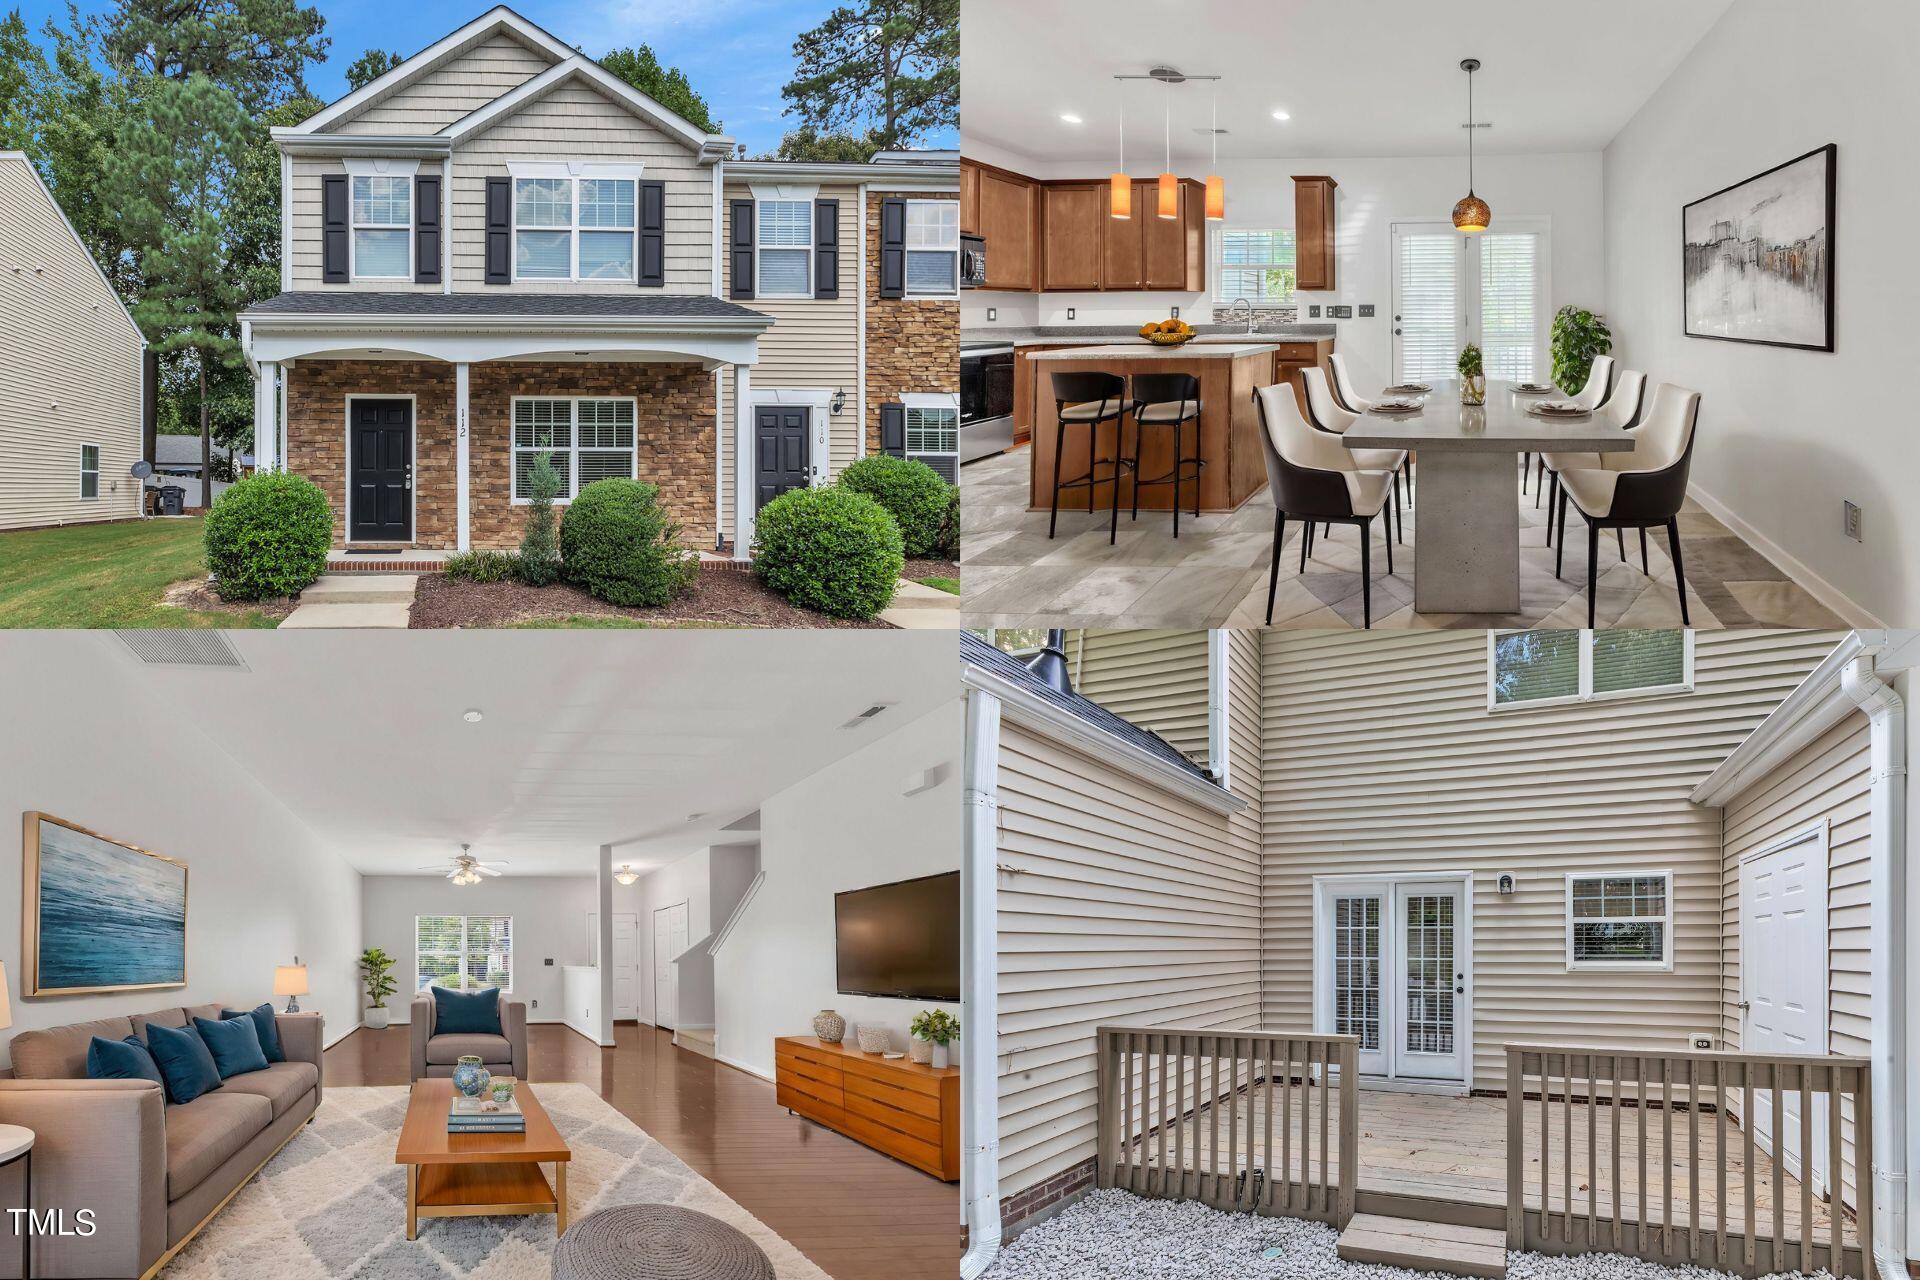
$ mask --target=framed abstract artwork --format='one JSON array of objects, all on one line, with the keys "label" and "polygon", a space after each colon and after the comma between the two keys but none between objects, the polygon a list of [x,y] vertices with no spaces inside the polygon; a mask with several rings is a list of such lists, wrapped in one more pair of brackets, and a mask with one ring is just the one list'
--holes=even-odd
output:
[{"label": "framed abstract artwork", "polygon": [[1834,228],[1836,208],[1836,145],[1831,143],[1683,207],[1683,281],[1684,333],[1691,336],[1824,351],[1834,350]]},{"label": "framed abstract artwork", "polygon": [[181,862],[102,835],[45,813],[30,811],[24,815],[22,956],[26,969],[23,994],[45,996],[176,987],[186,984],[187,866]]}]

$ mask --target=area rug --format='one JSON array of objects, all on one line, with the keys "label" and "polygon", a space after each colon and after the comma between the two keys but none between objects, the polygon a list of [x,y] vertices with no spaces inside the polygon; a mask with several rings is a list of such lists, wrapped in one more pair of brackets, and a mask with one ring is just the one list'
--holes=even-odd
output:
[{"label": "area rug", "polygon": [[[552,1216],[421,1219],[418,1240],[405,1239],[405,1170],[392,1160],[409,1090],[397,1087],[326,1088],[319,1112],[162,1272],[164,1280],[254,1280],[269,1274],[280,1280],[548,1280],[555,1240]],[[824,1271],[582,1084],[535,1084],[538,1096],[575,1155],[568,1172],[569,1211],[574,1221],[601,1207],[642,1202],[665,1203],[703,1212],[740,1229],[767,1253],[780,1280],[827,1280]]]}]

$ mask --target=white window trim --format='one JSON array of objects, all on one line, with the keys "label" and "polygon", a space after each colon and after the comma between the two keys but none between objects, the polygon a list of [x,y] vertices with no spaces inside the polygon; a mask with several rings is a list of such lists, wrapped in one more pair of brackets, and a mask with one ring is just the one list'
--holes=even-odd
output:
[{"label": "white window trim", "polygon": [[[417,223],[417,186],[414,180],[417,162],[382,162],[383,167],[375,169],[362,164],[349,162],[348,217],[349,279],[355,281],[410,282],[414,280],[417,268],[415,261],[416,249],[415,227]],[[399,224],[359,223],[355,217],[354,185],[360,177],[402,178],[406,180],[408,195],[408,221],[404,226]],[[404,231],[407,250],[407,268],[404,274],[389,276],[366,275],[360,272],[357,260],[357,233],[359,229]],[[399,166],[397,170],[385,167],[385,165]]]},{"label": "white window trim", "polygon": [[[1673,885],[1673,871],[1669,869],[1634,869],[1572,872],[1566,873],[1564,903],[1565,969],[1570,972],[1672,972],[1676,918]],[[1663,958],[1659,961],[1620,961],[1576,960],[1574,950],[1573,888],[1576,881],[1628,878],[1657,878],[1664,880],[1665,915],[1662,919]],[[1620,917],[1615,919],[1629,922],[1652,919],[1652,917]]]},{"label": "white window trim", "polygon": [[[569,181],[570,203],[570,224],[566,227],[531,227],[527,230],[567,231],[569,236],[569,274],[565,277],[527,277],[526,284],[557,284],[576,283],[594,286],[637,286],[639,261],[639,182],[644,172],[644,165],[590,163],[576,160],[561,162],[513,162],[507,166],[510,178],[510,281],[522,283],[518,270],[518,182],[533,179],[563,179]],[[582,228],[580,224],[580,184],[582,179],[622,180],[634,183],[634,224],[630,231],[632,274],[618,279],[599,277],[584,279],[580,276],[579,255]],[[619,228],[586,228],[592,231],[615,231]]]},{"label": "white window trim", "polygon": [[[1217,297],[1217,291],[1223,274],[1224,235],[1229,231],[1250,232],[1286,232],[1295,236],[1295,261],[1296,285],[1295,290],[1282,298],[1266,299],[1247,299],[1256,310],[1295,306],[1300,291],[1297,286],[1298,260],[1298,237],[1296,227],[1267,224],[1253,225],[1217,226],[1211,229],[1208,234],[1209,276],[1210,283],[1206,298],[1211,305],[1221,307],[1232,305],[1235,299]],[[1235,266],[1236,271],[1245,266]]]},{"label": "white window trim", "polygon": [[[959,408],[958,393],[942,393],[905,393],[900,398],[903,410],[951,410],[955,416],[954,424],[956,440],[955,450],[919,451],[930,456],[957,456],[960,424],[958,420]],[[915,456],[910,450],[907,456]]]},{"label": "white window trim", "polygon": [[[815,296],[817,283],[816,247],[817,243],[818,187],[767,186],[756,184],[751,188],[754,199],[754,285],[756,298],[775,299],[810,299]],[[762,205],[769,202],[804,204],[808,212],[808,234],[804,246],[774,246],[782,251],[805,250],[807,266],[807,282],[800,292],[770,292],[765,289],[761,276],[761,264],[764,247],[760,233]]]},{"label": "white window trim", "polygon": [[[448,911],[416,914],[414,925],[415,955],[413,996],[431,991],[432,987],[423,985],[421,981],[419,934],[421,919],[445,916],[456,916],[461,920],[460,969],[464,981],[467,957],[468,921],[475,915],[494,917],[503,916],[508,922],[508,982],[499,988],[503,996],[513,992],[513,980],[517,971],[517,961],[514,954],[517,946],[514,922],[515,918],[511,913],[489,912],[466,912]],[[459,988],[442,988],[450,990],[468,990],[463,986]]]},{"label": "white window trim", "polygon": [[1692,692],[1695,687],[1695,632],[1690,628],[1681,629],[1683,636],[1683,677],[1681,683],[1597,692],[1592,691],[1592,651],[1594,632],[1588,628],[1580,631],[1579,694],[1502,703],[1496,701],[1496,642],[1498,637],[1532,628],[1510,629],[1487,631],[1487,710],[1491,713],[1505,713],[1530,709],[1673,695]]},{"label": "white window trim", "polygon": [[[959,266],[960,240],[956,215],[955,228],[955,242],[952,249],[920,248],[907,247],[903,249],[903,255],[944,253],[952,255],[954,265],[953,278],[956,286],[950,291],[923,292],[914,290],[907,282],[903,259],[903,296],[908,298],[927,299],[956,299],[960,296],[959,281]],[[955,199],[922,199],[905,201],[910,211],[913,205],[952,205],[958,215],[959,200]]]},{"label": "white window trim", "polygon": [[[510,506],[530,506],[530,499],[513,495],[514,478],[517,472],[517,455],[522,452],[566,453],[569,457],[569,480],[573,493],[554,499],[554,506],[569,506],[579,488],[578,456],[580,452],[577,407],[580,402],[624,401],[634,407],[634,443],[630,450],[631,464],[627,478],[637,479],[638,446],[640,435],[640,420],[637,396],[563,395],[515,395],[510,398],[508,424],[509,466],[508,477]],[[524,401],[566,401],[570,407],[570,445],[566,450],[555,449],[521,448],[513,442],[516,405]],[[595,449],[589,451],[599,453],[615,450]]]},{"label": "white window trim", "polygon": [[[93,442],[81,441],[78,446],[79,456],[79,473],[76,492],[79,501],[98,501],[100,497],[100,480],[103,469],[104,451],[101,446]],[[89,448],[95,449],[96,458],[95,467],[91,470],[95,480],[95,492],[90,498],[85,492],[85,479],[88,473],[85,463],[85,451]]]}]

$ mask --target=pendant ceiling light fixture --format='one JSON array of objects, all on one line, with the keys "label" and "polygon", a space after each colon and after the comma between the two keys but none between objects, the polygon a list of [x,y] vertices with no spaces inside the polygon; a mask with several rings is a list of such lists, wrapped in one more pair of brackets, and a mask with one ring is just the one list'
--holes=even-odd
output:
[{"label": "pendant ceiling light fixture", "polygon": [[1218,148],[1217,79],[1213,86],[1212,120],[1210,131],[1212,146],[1212,170],[1205,182],[1205,218],[1209,221],[1223,221],[1225,205],[1224,181],[1218,174],[1217,152]]},{"label": "pendant ceiling light fixture", "polygon": [[1128,219],[1131,215],[1131,180],[1126,171],[1124,156],[1124,82],[1117,79],[1116,86],[1119,99],[1118,125],[1119,141],[1117,170],[1110,176],[1110,216],[1116,219]]},{"label": "pendant ceiling light fixture", "polygon": [[623,886],[629,886],[636,882],[639,877],[639,873],[633,870],[629,864],[623,864],[620,869],[614,873],[615,880]]},{"label": "pendant ceiling light fixture", "polygon": [[1165,117],[1166,155],[1166,169],[1158,176],[1157,201],[1157,217],[1168,220],[1177,219],[1179,212],[1179,194],[1178,179],[1172,171],[1171,156],[1171,98],[1173,80],[1169,78],[1163,81],[1167,86]]},{"label": "pendant ceiling light fixture", "polygon": [[1469,193],[1454,205],[1451,218],[1456,229],[1464,233],[1477,233],[1485,231],[1490,224],[1490,209],[1486,202],[1478,197],[1473,191],[1473,163],[1474,135],[1477,128],[1473,114],[1473,74],[1482,66],[1477,58],[1467,58],[1459,64],[1467,73],[1469,98]]}]

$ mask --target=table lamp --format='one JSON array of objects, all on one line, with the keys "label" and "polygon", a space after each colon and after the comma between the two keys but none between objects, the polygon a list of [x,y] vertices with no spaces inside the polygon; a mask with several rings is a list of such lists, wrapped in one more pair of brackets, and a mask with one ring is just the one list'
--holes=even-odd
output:
[{"label": "table lamp", "polygon": [[285,1012],[292,1013],[299,1012],[296,996],[309,993],[307,967],[300,963],[296,955],[294,965],[276,966],[273,995],[289,997]]}]

